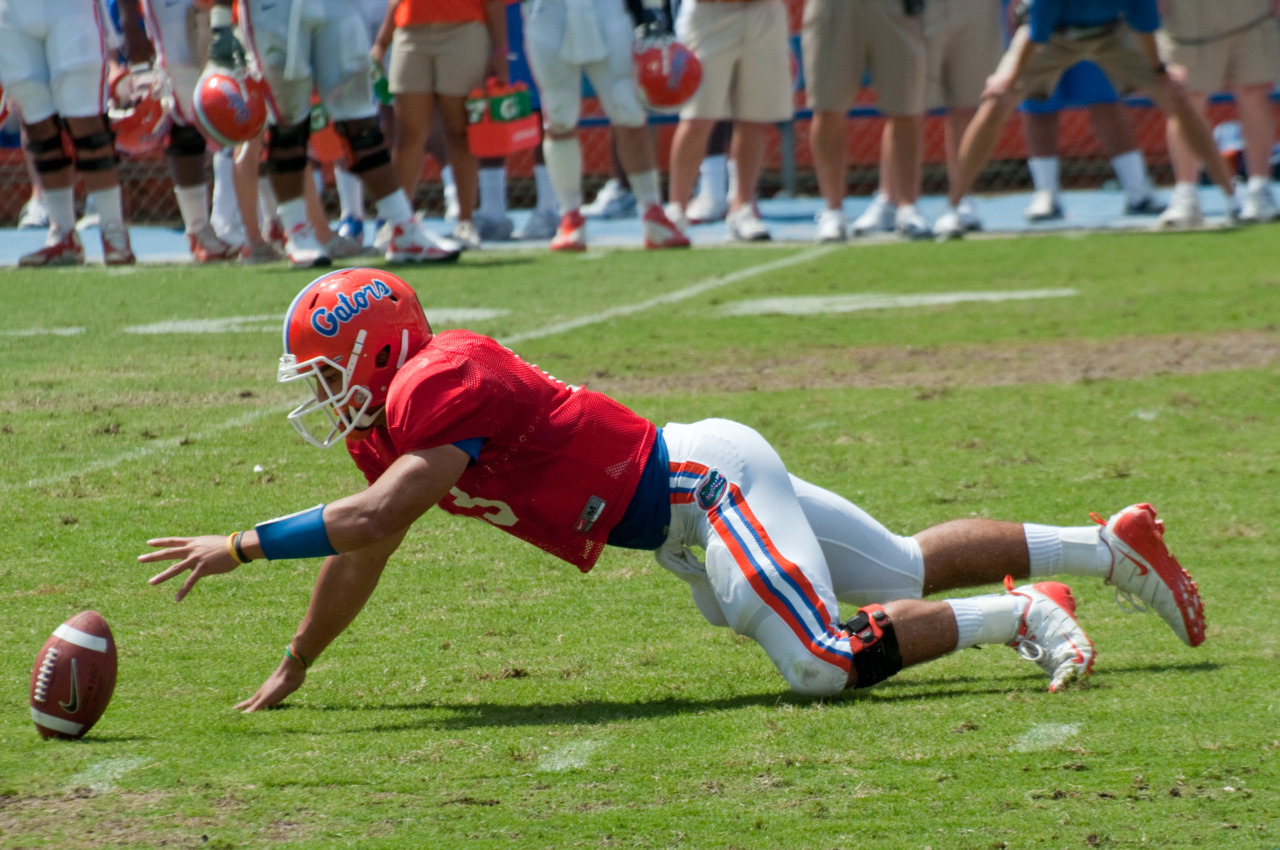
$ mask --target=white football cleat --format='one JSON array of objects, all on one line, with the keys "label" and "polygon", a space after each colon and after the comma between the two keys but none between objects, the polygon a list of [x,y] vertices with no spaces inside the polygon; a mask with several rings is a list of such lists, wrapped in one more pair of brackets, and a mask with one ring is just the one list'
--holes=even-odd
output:
[{"label": "white football cleat", "polygon": [[189,251],[195,264],[205,264],[236,259],[240,256],[240,246],[230,244],[218,237],[215,230],[211,224],[207,223],[195,231],[187,233]]},{"label": "white football cleat", "polygon": [[690,246],[690,241],[680,230],[665,214],[660,204],[654,203],[649,206],[642,219],[644,235],[644,244],[647,249],[684,248]]},{"label": "white football cleat", "polygon": [[421,263],[452,262],[457,260],[461,252],[460,246],[451,240],[446,241],[436,237],[414,220],[393,226],[390,240],[385,251],[385,260],[390,263],[405,263],[410,262]]},{"label": "white football cleat", "polygon": [[736,242],[748,242],[767,241],[771,239],[771,235],[757,213],[753,204],[748,204],[741,207],[736,211],[729,214],[726,218],[726,230],[729,241]]},{"label": "white football cleat", "polygon": [[827,209],[822,210],[815,216],[816,228],[814,240],[818,243],[839,243],[847,240],[848,225],[846,216],[842,209]]},{"label": "white football cleat", "polygon": [[887,233],[894,231],[896,220],[896,209],[889,201],[887,196],[882,193],[877,193],[866,210],[853,221],[852,236],[861,236],[879,232]]},{"label": "white football cleat", "polygon": [[1050,676],[1050,691],[1054,692],[1070,682],[1085,677],[1091,672],[1096,656],[1095,647],[1074,617],[1075,603],[1069,587],[1058,582],[1046,581],[1014,588],[1012,577],[1005,576],[1005,587],[1013,595],[1027,598],[1028,603],[1018,625],[1017,633],[1011,644],[1022,657],[1037,664]]},{"label": "white football cleat", "polygon": [[460,245],[463,250],[479,250],[482,245],[481,233],[473,220],[459,220],[452,230],[451,238]]},{"label": "white football cleat", "polygon": [[48,212],[43,197],[31,197],[21,210],[18,226],[19,229],[42,229],[49,226]]},{"label": "white football cleat", "polygon": [[1202,644],[1206,635],[1203,603],[1195,582],[1168,550],[1163,540],[1164,526],[1151,504],[1141,503],[1126,507],[1105,521],[1096,513],[1090,516],[1103,527],[1099,538],[1112,552],[1112,566],[1106,580],[1116,588],[1116,598],[1122,609],[1130,612],[1155,610],[1184,642],[1193,647]]},{"label": "white football cleat", "polygon": [[1203,213],[1195,186],[1188,184],[1176,184],[1171,194],[1168,205],[1158,220],[1158,226],[1163,229],[1176,229],[1201,227],[1204,223]]},{"label": "white football cleat", "polygon": [[575,209],[563,214],[556,232],[549,245],[550,251],[563,252],[580,252],[586,250],[586,221],[579,211]]},{"label": "white football cleat", "polygon": [[132,265],[136,263],[136,257],[131,248],[131,243],[128,229],[123,225],[108,225],[100,227],[100,233],[103,249],[105,266],[117,266]]},{"label": "white football cleat", "polygon": [[85,263],[84,249],[77,231],[73,229],[64,235],[55,228],[50,228],[44,247],[21,257],[18,262],[19,267],[40,267],[81,265]]},{"label": "white football cleat", "polygon": [[331,261],[324,247],[320,245],[314,231],[309,224],[302,222],[293,227],[287,237],[285,251],[290,267],[294,269],[306,269],[330,266]]},{"label": "white football cleat", "polygon": [[350,259],[365,254],[364,246],[360,242],[335,231],[325,246],[325,253],[332,259]]}]

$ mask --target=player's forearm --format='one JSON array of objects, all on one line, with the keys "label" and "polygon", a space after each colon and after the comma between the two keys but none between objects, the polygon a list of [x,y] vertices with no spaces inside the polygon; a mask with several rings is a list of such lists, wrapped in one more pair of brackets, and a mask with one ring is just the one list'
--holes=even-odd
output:
[{"label": "player's forearm", "polygon": [[381,545],[367,550],[328,557],[321,568],[306,612],[290,645],[291,651],[300,662],[309,665],[353,622],[369,599],[377,585],[390,554],[397,548],[404,535],[398,535]]}]

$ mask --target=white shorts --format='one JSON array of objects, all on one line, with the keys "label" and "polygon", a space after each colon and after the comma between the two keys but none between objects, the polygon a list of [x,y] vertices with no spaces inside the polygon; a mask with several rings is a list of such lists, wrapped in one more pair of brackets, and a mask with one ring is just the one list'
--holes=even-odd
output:
[{"label": "white shorts", "polygon": [[167,77],[175,101],[174,116],[180,124],[191,126],[194,119],[192,99],[205,59],[194,55],[192,48],[196,12],[194,0],[169,4],[163,0],[144,0],[143,7],[147,32],[156,52],[156,64]]},{"label": "white shorts", "polygon": [[[654,554],[659,563],[689,583],[699,609],[712,625],[727,626],[759,643],[795,692],[811,695],[833,695],[846,688],[853,657],[848,636],[841,632],[838,600],[858,605],[922,596],[923,559],[915,539],[894,535],[864,512],[839,496],[790,476],[775,450],[751,428],[726,420],[707,420],[689,425],[669,424],[662,430],[670,460],[672,514],[669,540]],[[705,562],[698,560],[689,550],[693,545],[705,549]]]},{"label": "white shorts", "polygon": [[[535,0],[525,22],[526,55],[538,89],[545,126],[554,132],[567,132],[577,126],[581,107],[581,78],[584,73],[590,81],[610,122],[615,126],[638,127],[647,124],[647,116],[639,98],[634,78],[632,54],[634,38],[631,20],[620,0]],[[593,13],[597,33],[604,52],[602,58],[585,62],[571,61],[565,57],[567,25],[570,5],[580,20],[589,20]]]},{"label": "white shorts", "polygon": [[108,31],[98,0],[0,0],[0,84],[26,124],[35,124],[56,113],[64,117],[80,118],[101,115],[106,111]]},{"label": "white shorts", "polygon": [[351,0],[240,0],[241,24],[250,51],[266,78],[271,96],[271,110],[277,126],[293,126],[305,120],[310,113],[312,92],[317,92],[334,122],[376,116],[372,86],[369,33],[361,13]]}]

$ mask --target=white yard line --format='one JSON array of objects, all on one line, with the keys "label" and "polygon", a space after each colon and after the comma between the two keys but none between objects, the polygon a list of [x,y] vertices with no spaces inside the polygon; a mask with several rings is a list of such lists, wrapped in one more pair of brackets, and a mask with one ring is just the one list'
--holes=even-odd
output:
[{"label": "white yard line", "polygon": [[[699,282],[679,290],[629,305],[624,305],[594,314],[545,326],[541,328],[499,339],[503,346],[553,335],[645,311],[658,306],[677,303],[707,292],[756,276],[813,260],[833,250],[830,246],[807,250],[795,255]],[[0,491],[10,491],[26,487],[43,487],[153,456],[168,454],[188,439],[204,440],[227,430],[249,426],[265,416],[279,413],[275,408],[265,408],[239,414],[223,423],[211,426],[195,434],[156,440],[122,453],[89,462],[76,469],[59,472],[21,483],[6,483],[0,486]],[[236,319],[220,320],[225,331],[233,331],[260,321],[263,317],[253,316]],[[158,333],[160,324],[127,329],[133,333]],[[171,329],[177,323],[165,323]]]}]

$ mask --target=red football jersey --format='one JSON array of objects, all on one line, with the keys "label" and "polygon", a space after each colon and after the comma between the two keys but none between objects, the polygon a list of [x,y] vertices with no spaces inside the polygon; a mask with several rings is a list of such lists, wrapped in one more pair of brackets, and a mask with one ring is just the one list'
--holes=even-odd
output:
[{"label": "red football jersey", "polygon": [[401,455],[474,438],[486,439],[478,457],[439,505],[449,513],[480,518],[571,563],[586,573],[602,552],[610,531],[622,519],[636,488],[655,439],[656,426],[606,396],[559,381],[489,338],[461,329],[441,333],[399,370],[389,389],[385,421],[361,440],[348,440],[348,451],[371,484]]}]

